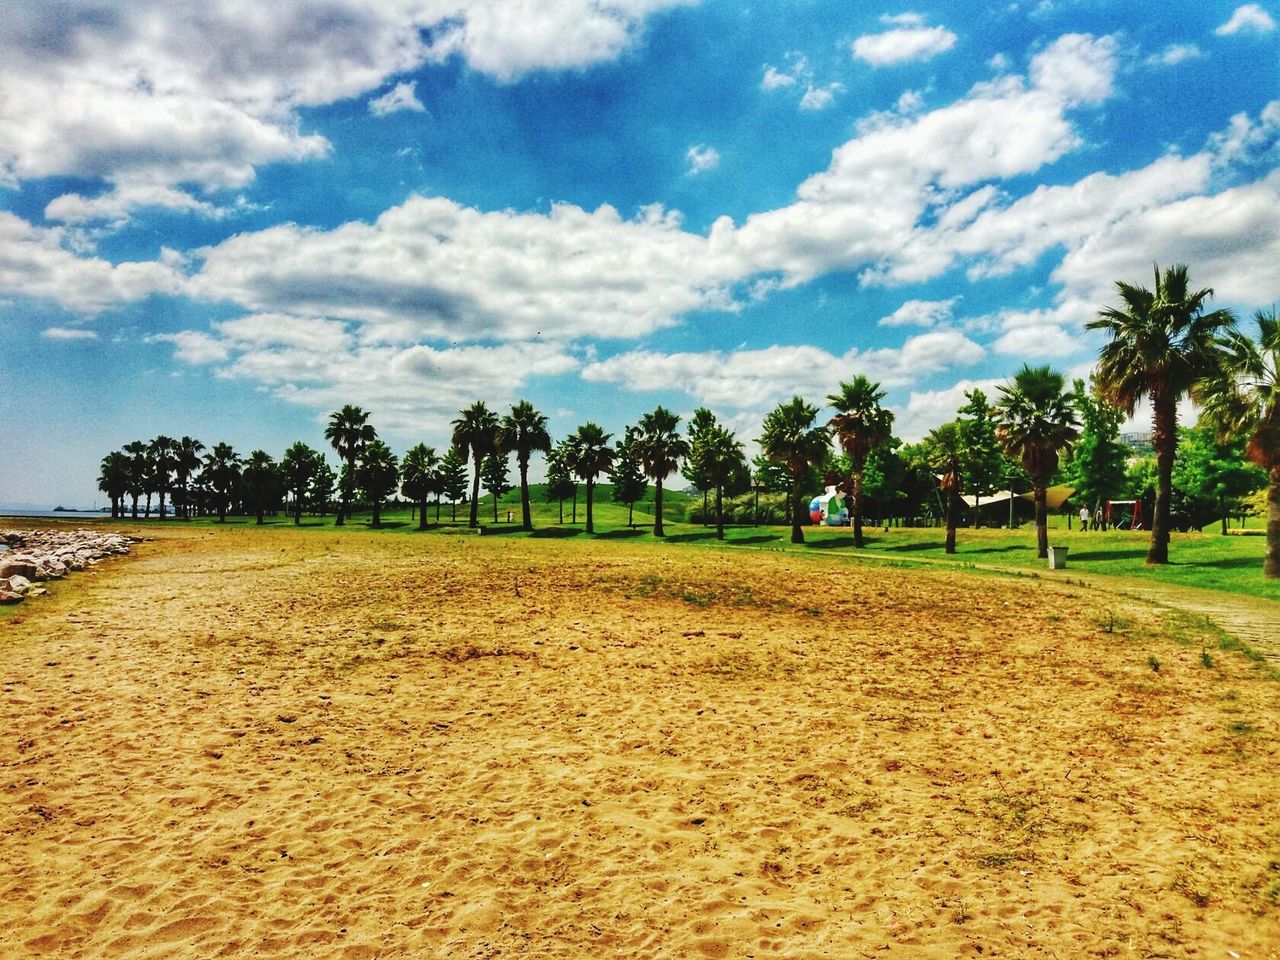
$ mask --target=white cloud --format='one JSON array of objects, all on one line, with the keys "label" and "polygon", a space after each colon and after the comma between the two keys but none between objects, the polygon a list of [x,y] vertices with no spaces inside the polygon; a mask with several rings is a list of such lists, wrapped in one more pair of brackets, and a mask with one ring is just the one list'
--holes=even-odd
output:
[{"label": "white cloud", "polygon": [[825,86],[817,87],[809,85],[799,104],[800,108],[804,110],[819,111],[825,109],[832,104],[836,95],[844,91],[844,85],[838,82],[834,82]]},{"label": "white cloud", "polygon": [[875,66],[884,66],[909,61],[925,61],[951,49],[955,45],[957,38],[955,34],[943,27],[905,26],[880,33],[860,36],[852,44],[852,52],[855,57]]},{"label": "white cloud", "polygon": [[906,404],[891,407],[895,415],[894,432],[908,442],[918,442],[931,430],[943,423],[955,419],[959,408],[966,403],[964,393],[980,388],[987,396],[989,400],[993,399],[999,386],[1006,381],[997,379],[977,380],[962,380],[947,388],[930,391],[910,391]]},{"label": "white cloud", "polygon": [[174,345],[176,357],[186,363],[196,365],[205,365],[225,361],[229,355],[229,348],[226,343],[207,334],[196,331],[184,331],[172,334],[154,334],[146,337],[144,343],[170,343]]},{"label": "white cloud", "polygon": [[53,326],[45,329],[40,333],[43,338],[59,341],[76,341],[97,339],[98,335],[95,331],[82,328],[70,328]]},{"label": "white cloud", "polygon": [[1236,8],[1229,20],[1215,29],[1215,34],[1222,36],[1234,35],[1241,32],[1268,33],[1275,31],[1276,25],[1274,20],[1259,4],[1249,3]]},{"label": "white cloud", "polygon": [[1200,58],[1203,54],[1195,44],[1171,44],[1159,52],[1148,57],[1146,62],[1152,66],[1174,66],[1187,61]]},{"label": "white cloud", "polygon": [[760,88],[765,91],[771,91],[792,86],[797,83],[797,77],[791,73],[780,72],[777,68],[771,65],[766,65]]},{"label": "white cloud", "polygon": [[1046,50],[1032,59],[1030,73],[1031,82],[1037,89],[1056,96],[1069,106],[1099,103],[1111,96],[1116,68],[1116,42],[1110,37],[1097,38],[1083,34],[1068,34],[1058,39]]},{"label": "white cloud", "polygon": [[691,146],[686,153],[686,158],[688,162],[688,175],[694,175],[715,169],[719,164],[721,158],[719,152],[712,147],[702,144]]},{"label": "white cloud", "polygon": [[426,108],[418,98],[416,92],[416,81],[408,81],[399,83],[389,91],[381,96],[370,100],[368,104],[369,111],[376,116],[381,117],[400,111],[425,112]]},{"label": "white cloud", "polygon": [[955,304],[962,298],[957,296],[944,300],[908,300],[890,314],[879,319],[878,324],[887,327],[916,326],[931,328],[941,323],[951,320]]},{"label": "white cloud", "polygon": [[887,26],[908,27],[915,27],[925,25],[926,19],[922,14],[914,12],[905,12],[900,14],[884,14],[879,17],[879,22]]}]

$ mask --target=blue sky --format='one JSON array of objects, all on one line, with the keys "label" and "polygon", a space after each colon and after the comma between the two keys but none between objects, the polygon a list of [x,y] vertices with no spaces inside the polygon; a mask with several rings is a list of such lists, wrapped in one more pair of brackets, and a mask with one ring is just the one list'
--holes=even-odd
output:
[{"label": "blue sky", "polygon": [[660,402],[683,413],[706,404],[750,441],[767,409],[797,392],[816,403],[857,372],[883,382],[902,434],[912,440],[953,415],[966,388],[999,384],[1026,360],[1086,376],[1099,343],[1083,329],[1121,279],[1147,284],[1153,263],[1188,262],[1194,279],[1243,316],[1280,299],[1280,7],[1229,2],[1135,4],[1062,0],[995,5],[655,0],[413,0],[244,5],[18,1],[0,24],[0,363],[11,408],[0,431],[0,502],[92,504],[98,460],[126,442],[165,434],[278,453],[298,438],[320,448],[326,414],[347,402],[362,405],[397,453],[419,440],[442,447],[458,409],[481,398],[500,411],[526,397],[547,413],[558,437],[590,418],[615,432]]}]

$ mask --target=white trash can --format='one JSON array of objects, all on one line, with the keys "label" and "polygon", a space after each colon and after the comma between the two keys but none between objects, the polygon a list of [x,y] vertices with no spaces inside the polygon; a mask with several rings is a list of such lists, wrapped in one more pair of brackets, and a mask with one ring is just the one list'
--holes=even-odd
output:
[{"label": "white trash can", "polygon": [[1067,557],[1069,548],[1064,546],[1052,546],[1048,548],[1048,569],[1062,569],[1067,567]]}]

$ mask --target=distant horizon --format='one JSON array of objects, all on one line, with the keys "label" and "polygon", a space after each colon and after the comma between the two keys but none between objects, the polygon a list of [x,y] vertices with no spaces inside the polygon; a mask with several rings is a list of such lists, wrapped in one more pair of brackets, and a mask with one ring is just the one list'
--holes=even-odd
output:
[{"label": "distant horizon", "polygon": [[968,389],[993,391],[1024,363],[1051,363],[1070,378],[1088,376],[1101,341],[1085,324],[1115,299],[1115,281],[1151,286],[1153,264],[1188,263],[1193,281],[1243,320],[1280,300],[1280,7],[1277,2],[1132,4],[1017,0],[994,9],[941,1],[835,10],[816,0],[742,5],[725,0],[560,0],[542,5],[458,0],[448,15],[336,0],[321,23],[301,4],[262,8],[247,34],[238,6],[216,1],[193,10],[147,0],[103,11],[87,0],[52,5],[18,0],[0,25],[0,80],[10,107],[0,114],[0,366],[21,409],[0,428],[0,503],[93,504],[100,459],[130,441],[184,435],[278,455],[298,439],[322,451],[324,419],[343,404],[358,404],[398,455],[417,442],[446,446],[450,419],[477,399],[499,412],[525,398],[548,416],[555,439],[594,419],[613,435],[659,403],[683,415],[707,405],[746,442],[751,455],[766,410],[796,393],[815,405],[858,372],[884,384],[898,435],[912,441],[953,416]]}]

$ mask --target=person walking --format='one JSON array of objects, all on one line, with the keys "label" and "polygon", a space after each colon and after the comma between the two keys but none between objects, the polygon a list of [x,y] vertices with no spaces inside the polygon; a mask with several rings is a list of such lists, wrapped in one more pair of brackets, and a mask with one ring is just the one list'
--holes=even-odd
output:
[{"label": "person walking", "polygon": [[1082,532],[1087,532],[1089,528],[1090,512],[1087,506],[1082,506],[1079,513],[1080,521],[1080,528]]}]

